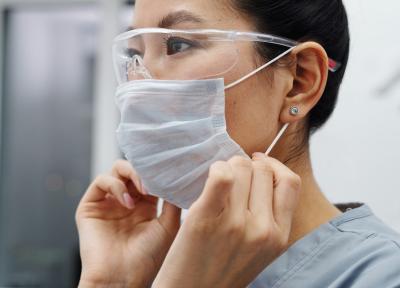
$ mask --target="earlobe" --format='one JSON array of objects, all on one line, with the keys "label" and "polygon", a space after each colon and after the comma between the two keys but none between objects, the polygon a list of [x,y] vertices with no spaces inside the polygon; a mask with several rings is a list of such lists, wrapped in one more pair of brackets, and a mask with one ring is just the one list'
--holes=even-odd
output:
[{"label": "earlobe", "polygon": [[324,92],[328,76],[328,57],[326,52],[322,46],[315,42],[306,42],[301,44],[300,44],[292,51],[292,55],[295,59],[296,67],[294,68],[293,87],[286,97],[282,109],[280,119],[282,123],[291,123],[296,122],[306,117],[307,115],[319,101]]}]

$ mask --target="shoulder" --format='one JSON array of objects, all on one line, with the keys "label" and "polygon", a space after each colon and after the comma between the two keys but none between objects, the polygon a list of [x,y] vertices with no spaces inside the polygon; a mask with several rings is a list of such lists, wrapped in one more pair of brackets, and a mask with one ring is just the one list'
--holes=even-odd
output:
[{"label": "shoulder", "polygon": [[353,211],[344,217],[330,222],[337,230],[337,245],[342,245],[347,252],[340,256],[348,266],[344,269],[348,272],[342,280],[349,283],[353,283],[349,286],[344,285],[343,287],[400,287],[400,234],[395,231],[386,225],[377,217],[372,212],[367,205]]},{"label": "shoulder", "polygon": [[262,273],[252,287],[303,287],[318,288],[322,287],[337,288],[361,288],[370,287],[389,288],[400,287],[400,235],[377,218],[366,205],[347,211],[338,217],[320,227],[295,243]]},{"label": "shoulder", "polygon": [[400,287],[400,248],[397,241],[377,234],[367,239],[358,247],[354,247],[355,252],[350,252],[350,254],[356,253],[358,256],[349,268],[352,272],[346,280],[353,284],[350,286],[345,285],[342,287],[351,287],[355,288],[362,287],[376,287],[389,288]]},{"label": "shoulder", "polygon": [[352,236],[363,242],[361,244],[369,245],[380,244],[387,248],[391,248],[400,253],[400,234],[388,226],[381,220],[377,217],[367,205],[363,205],[363,206],[343,214],[343,216],[333,220],[329,223],[339,232],[338,234],[344,237],[350,237]]}]

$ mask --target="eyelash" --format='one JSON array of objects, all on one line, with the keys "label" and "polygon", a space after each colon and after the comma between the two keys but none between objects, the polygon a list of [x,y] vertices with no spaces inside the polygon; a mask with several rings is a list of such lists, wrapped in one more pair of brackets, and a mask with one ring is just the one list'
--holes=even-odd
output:
[{"label": "eyelash", "polygon": [[[169,40],[170,41],[172,40],[179,41],[186,44],[190,46],[190,48],[188,49],[197,48],[201,46],[197,43],[193,41],[179,37],[173,36],[168,36],[164,38],[163,45],[165,50],[168,51]],[[171,56],[175,54],[170,55]]]},{"label": "eyelash", "polygon": [[[182,42],[190,46],[188,49],[198,48],[202,46],[198,43],[197,42],[186,39],[180,37],[172,36],[168,36],[164,38],[162,42],[164,51],[165,49],[167,52],[169,48],[168,45],[170,44],[169,41],[173,40]],[[138,55],[143,57],[142,53],[141,52],[137,50],[132,48],[128,48],[125,53],[131,57],[133,57],[133,55]],[[175,54],[172,54],[168,56],[172,56]]]}]

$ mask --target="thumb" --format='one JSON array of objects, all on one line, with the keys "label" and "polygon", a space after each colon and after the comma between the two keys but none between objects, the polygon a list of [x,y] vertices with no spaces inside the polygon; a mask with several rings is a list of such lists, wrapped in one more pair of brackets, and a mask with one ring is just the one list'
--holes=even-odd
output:
[{"label": "thumb", "polygon": [[161,224],[171,235],[176,236],[174,235],[178,232],[180,225],[181,213],[181,209],[170,203],[164,200],[161,214],[159,220]]}]

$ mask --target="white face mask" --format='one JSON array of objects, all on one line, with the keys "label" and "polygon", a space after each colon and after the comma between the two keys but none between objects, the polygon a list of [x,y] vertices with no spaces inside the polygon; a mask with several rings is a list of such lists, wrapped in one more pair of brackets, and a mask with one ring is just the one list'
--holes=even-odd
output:
[{"label": "white face mask", "polygon": [[[188,209],[191,205],[200,195],[204,187],[208,174],[209,167],[216,161],[226,161],[236,155],[250,158],[243,150],[229,135],[227,131],[225,116],[225,90],[238,84],[279,59],[289,53],[291,49],[236,82],[224,87],[224,79],[196,80],[157,80],[149,79],[132,81],[118,87],[116,95],[117,105],[121,112],[121,122],[117,131],[118,142],[121,150],[133,166],[141,179],[143,185],[149,194],[163,199],[181,208]],[[268,154],[289,125],[285,125],[267,151]]]}]

